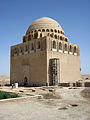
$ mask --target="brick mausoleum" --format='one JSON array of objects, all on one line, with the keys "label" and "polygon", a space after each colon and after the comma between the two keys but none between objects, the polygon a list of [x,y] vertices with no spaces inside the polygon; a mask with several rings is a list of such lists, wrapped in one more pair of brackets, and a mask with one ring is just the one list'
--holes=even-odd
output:
[{"label": "brick mausoleum", "polygon": [[39,19],[38,19],[31,24],[26,33],[24,37],[23,35],[23,42],[14,46],[11,47],[11,54],[10,73],[10,80],[11,84],[16,82],[20,85],[38,86],[49,85],[57,85],[61,83],[67,83],[74,82],[81,79],[81,75],[80,73],[81,69],[80,60],[80,46],[68,42],[68,38],[66,37],[64,32],[59,23],[52,19],[47,17],[43,17]]}]

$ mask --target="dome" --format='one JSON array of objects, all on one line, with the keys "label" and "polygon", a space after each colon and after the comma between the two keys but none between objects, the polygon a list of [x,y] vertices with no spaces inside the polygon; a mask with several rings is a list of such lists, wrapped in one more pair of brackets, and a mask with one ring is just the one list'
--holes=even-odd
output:
[{"label": "dome", "polygon": [[59,24],[59,23],[52,19],[48,17],[44,17],[40,18],[36,20],[31,24],[26,33],[27,34],[31,32],[32,31],[37,30],[41,29],[39,30],[44,29],[54,29],[58,30],[63,31],[63,30]]}]

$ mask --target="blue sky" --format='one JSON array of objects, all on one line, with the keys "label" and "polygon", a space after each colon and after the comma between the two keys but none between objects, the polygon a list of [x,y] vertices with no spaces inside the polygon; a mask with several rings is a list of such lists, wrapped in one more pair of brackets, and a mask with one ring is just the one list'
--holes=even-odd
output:
[{"label": "blue sky", "polygon": [[[10,46],[17,44],[22,42],[22,36],[25,35],[26,31],[32,22],[37,19],[41,17],[50,17],[56,20],[61,26],[65,32],[66,36],[69,38],[69,42],[74,43],[80,45],[81,63],[82,74],[90,74],[90,30],[90,0],[0,0],[0,75],[3,75],[10,74]],[[70,35],[71,33],[71,37]]]}]

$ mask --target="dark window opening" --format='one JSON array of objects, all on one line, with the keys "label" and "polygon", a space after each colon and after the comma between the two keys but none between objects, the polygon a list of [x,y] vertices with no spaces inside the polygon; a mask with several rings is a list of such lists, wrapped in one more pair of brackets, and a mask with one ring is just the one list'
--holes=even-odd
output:
[{"label": "dark window opening", "polygon": [[65,51],[68,51],[68,48],[66,43],[65,46]]},{"label": "dark window opening", "polygon": [[55,35],[55,39],[57,39],[57,35]]},{"label": "dark window opening", "polygon": [[59,46],[59,50],[62,50],[62,43],[60,41]]},{"label": "dark window opening", "polygon": [[45,32],[45,29],[42,29],[42,32]]},{"label": "dark window opening", "polygon": [[70,44],[70,52],[72,52],[72,46]]},{"label": "dark window opening", "polygon": [[42,33],[40,33],[40,37],[42,37]]},{"label": "dark window opening", "polygon": [[32,40],[31,39],[31,35],[28,36],[28,41]]},{"label": "dark window opening", "polygon": [[53,48],[56,49],[56,43],[57,42],[53,41]]},{"label": "dark window opening", "polygon": [[60,36],[60,40],[62,40],[62,36]]},{"label": "dark window opening", "polygon": [[23,42],[26,42],[25,37],[23,37]]},{"label": "dark window opening", "polygon": [[38,33],[35,33],[34,35],[34,39],[37,39],[38,37]]}]

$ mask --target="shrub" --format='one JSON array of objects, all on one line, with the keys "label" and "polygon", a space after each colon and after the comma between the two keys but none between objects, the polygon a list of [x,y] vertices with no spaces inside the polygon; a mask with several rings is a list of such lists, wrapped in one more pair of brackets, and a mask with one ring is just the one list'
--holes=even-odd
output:
[{"label": "shrub", "polygon": [[0,99],[4,99],[13,98],[19,97],[18,94],[8,92],[0,91]]}]

